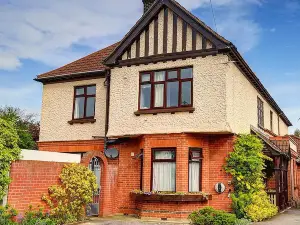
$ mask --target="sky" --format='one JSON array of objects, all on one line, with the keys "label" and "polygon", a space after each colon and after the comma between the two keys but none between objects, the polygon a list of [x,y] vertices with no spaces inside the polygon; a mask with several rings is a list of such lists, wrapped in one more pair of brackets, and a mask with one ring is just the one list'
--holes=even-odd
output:
[{"label": "sky", "polygon": [[[33,80],[37,75],[59,67],[100,49],[121,39],[142,15],[143,8],[141,0],[53,0],[49,1],[31,0],[0,0],[0,106],[8,105],[18,107],[32,113],[40,114],[41,107],[42,85]],[[298,43],[300,36],[300,0],[212,0],[214,14],[216,23],[214,23],[210,0],[177,0],[185,7],[227,39],[234,43],[247,62],[294,125],[290,130],[291,133],[296,128],[300,128],[300,57],[300,47]]]}]

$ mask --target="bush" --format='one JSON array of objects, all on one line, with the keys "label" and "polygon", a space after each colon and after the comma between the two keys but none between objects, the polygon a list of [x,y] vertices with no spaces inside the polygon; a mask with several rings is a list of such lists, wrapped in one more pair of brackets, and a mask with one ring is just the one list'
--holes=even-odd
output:
[{"label": "bush", "polygon": [[237,219],[235,223],[235,225],[250,225],[251,223],[251,221],[243,218],[244,219]]},{"label": "bush", "polygon": [[28,211],[25,214],[24,218],[21,220],[20,225],[54,225],[58,224],[54,221],[56,220],[51,219],[49,215],[44,213],[43,214],[43,209],[41,208],[36,211],[31,208],[33,207],[30,206]]},{"label": "bush", "polygon": [[67,165],[64,167],[60,176],[61,184],[60,186],[53,186],[49,188],[49,195],[43,196],[43,200],[49,205],[51,209],[50,213],[56,220],[58,224],[62,224],[72,222],[81,221],[85,216],[85,208],[88,204],[92,202],[93,193],[96,191],[97,187],[96,178],[92,171],[91,171],[86,167],[81,165],[75,164]]},{"label": "bush", "polygon": [[13,218],[17,215],[17,211],[9,206],[10,205],[8,205],[4,207],[0,206],[0,225],[16,225],[16,224],[13,220]]},{"label": "bush", "polygon": [[224,211],[218,210],[216,210],[211,207],[206,207],[202,209],[201,209],[190,214],[189,218],[192,222],[192,224],[197,225],[235,225],[236,220],[236,216],[234,214],[228,213]]},{"label": "bush", "polygon": [[252,201],[245,209],[245,211],[247,215],[252,221],[257,222],[261,221],[265,219],[268,219],[276,215],[278,210],[276,206],[271,204],[270,205],[269,198],[264,190],[262,191],[257,193],[252,196]]},{"label": "bush", "polygon": [[13,126],[13,124],[2,119],[0,119],[0,199],[2,199],[5,195],[7,191],[7,188],[11,180],[10,181],[9,172],[11,163],[16,160],[20,158],[21,149],[18,146],[18,139],[19,141],[18,135],[16,130]]},{"label": "bush", "polygon": [[[234,150],[227,159],[226,172],[230,173],[233,177],[234,191],[232,198],[233,210],[238,218],[248,218],[254,221],[260,221],[269,218],[277,213],[277,208],[273,205],[270,202],[265,191],[265,186],[263,182],[264,175],[263,171],[265,168],[265,160],[272,160],[263,154],[263,143],[255,135],[240,135],[237,139],[234,146]],[[261,201],[257,201],[260,195]],[[259,216],[254,214],[259,213]]]}]

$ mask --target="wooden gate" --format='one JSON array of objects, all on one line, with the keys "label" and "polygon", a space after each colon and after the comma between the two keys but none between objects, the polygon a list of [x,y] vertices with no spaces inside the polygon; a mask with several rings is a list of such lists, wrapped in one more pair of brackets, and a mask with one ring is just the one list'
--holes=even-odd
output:
[{"label": "wooden gate", "polygon": [[101,193],[101,163],[99,158],[95,157],[90,161],[89,166],[89,168],[95,175],[97,179],[97,183],[98,187],[97,191],[94,193],[93,198],[93,202],[91,203],[89,208],[91,208],[87,211],[87,215],[90,216],[98,216],[99,214],[100,195]]},{"label": "wooden gate", "polygon": [[288,206],[288,164],[289,160],[285,157],[283,156],[279,156],[275,158],[275,168],[276,188],[276,193],[277,205],[281,211],[287,208]]}]

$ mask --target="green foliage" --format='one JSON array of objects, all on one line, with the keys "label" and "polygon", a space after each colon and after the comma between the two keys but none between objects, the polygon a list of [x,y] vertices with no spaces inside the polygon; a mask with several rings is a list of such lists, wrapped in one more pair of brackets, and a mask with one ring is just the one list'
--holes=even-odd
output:
[{"label": "green foliage", "polygon": [[247,215],[252,221],[257,222],[261,221],[265,219],[268,219],[276,215],[278,210],[276,206],[270,204],[269,199],[265,191],[261,191],[252,195],[252,201],[245,209],[245,211]]},{"label": "green foliage", "polygon": [[0,206],[0,225],[16,225],[15,221],[14,223],[13,220],[13,216],[14,218],[17,214],[17,211],[9,206],[10,205],[6,205],[5,207]]},{"label": "green foliage", "polygon": [[[259,216],[259,221],[269,218],[277,213],[277,207],[271,204],[264,189],[265,187],[263,181],[264,175],[263,171],[265,168],[265,160],[272,160],[262,153],[263,144],[258,138],[253,135],[240,135],[236,141],[234,146],[234,150],[227,159],[226,171],[233,176],[234,192],[232,195],[233,209],[238,218],[248,218],[256,222],[257,220],[253,213],[256,209],[261,212]],[[261,196],[264,200],[264,204],[257,204],[257,196]]]},{"label": "green foliage", "polygon": [[298,137],[300,137],[300,130],[298,129],[297,128],[294,132],[294,135]]},{"label": "green foliage", "polygon": [[75,164],[71,164],[64,167],[60,176],[61,184],[60,186],[53,186],[49,188],[49,196],[43,196],[43,200],[50,206],[51,210],[51,215],[61,224],[72,222],[80,221],[84,219],[85,213],[85,206],[92,202],[93,193],[96,191],[97,187],[96,178],[92,171],[91,171],[86,167],[81,165]]},{"label": "green foliage", "polygon": [[10,107],[6,107],[0,108],[0,118],[1,118],[14,124],[14,126],[17,131],[19,138],[18,144],[21,149],[37,149],[36,142],[38,140],[39,130],[39,124],[35,119],[36,116],[34,114],[28,113],[18,108]]},{"label": "green foliage", "polygon": [[201,209],[190,214],[189,218],[192,222],[192,224],[197,225],[235,225],[236,221],[236,217],[234,214],[228,213],[224,211],[218,210],[216,210],[211,207],[206,207],[202,209]]},{"label": "green foliage", "polygon": [[0,119],[0,199],[1,199],[5,196],[7,189],[8,186],[11,180],[10,181],[9,172],[10,166],[12,162],[19,159],[21,151],[19,147],[18,146],[18,141],[19,139],[16,131],[13,125],[9,122],[2,119]]},{"label": "green foliage", "polygon": [[250,225],[251,223],[251,221],[243,218],[241,219],[237,219],[235,223],[235,225]]},{"label": "green foliage", "polygon": [[50,216],[44,213],[42,208],[40,208],[37,210],[32,210],[34,209],[30,206],[28,211],[25,214],[24,218],[21,220],[20,225],[55,225],[57,224],[55,220],[51,219]]}]

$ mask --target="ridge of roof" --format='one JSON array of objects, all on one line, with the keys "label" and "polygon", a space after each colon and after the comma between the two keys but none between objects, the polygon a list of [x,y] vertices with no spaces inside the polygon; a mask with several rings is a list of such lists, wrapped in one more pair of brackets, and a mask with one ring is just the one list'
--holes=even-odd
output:
[{"label": "ridge of roof", "polygon": [[119,42],[118,42],[99,50],[81,58],[74,61],[63,66],[45,73],[38,75],[37,76],[37,80],[42,80],[40,79],[47,78],[57,76],[69,75],[81,73],[88,73],[96,71],[106,70],[108,68],[107,66],[103,64],[103,60],[118,46]]}]

